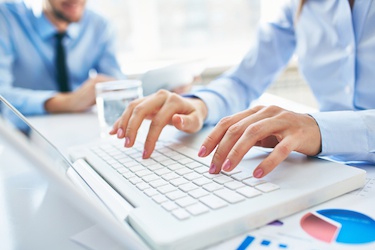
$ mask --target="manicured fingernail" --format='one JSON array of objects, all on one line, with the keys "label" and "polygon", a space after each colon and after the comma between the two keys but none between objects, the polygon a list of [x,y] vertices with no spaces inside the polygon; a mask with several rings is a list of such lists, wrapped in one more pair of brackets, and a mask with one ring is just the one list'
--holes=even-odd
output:
[{"label": "manicured fingernail", "polygon": [[147,151],[145,150],[144,149],[142,156],[142,157],[144,160],[147,154]]},{"label": "manicured fingernail", "polygon": [[229,159],[226,159],[223,165],[223,170],[225,171],[229,171],[229,170],[231,167],[231,163]]},{"label": "manicured fingernail", "polygon": [[129,147],[130,143],[130,141],[129,137],[125,137],[125,147]]},{"label": "manicured fingernail", "polygon": [[206,147],[204,146],[202,146],[199,151],[198,154],[199,157],[203,157],[205,155],[206,151]]},{"label": "manicured fingernail", "polygon": [[122,138],[124,136],[124,132],[122,128],[119,128],[117,132],[117,136],[118,138]]},{"label": "manicured fingernail", "polygon": [[258,178],[262,177],[263,173],[264,173],[263,169],[259,168],[255,170],[253,174],[254,177]]},{"label": "manicured fingernail", "polygon": [[215,165],[212,163],[210,167],[209,172],[210,174],[214,174],[216,169]]}]

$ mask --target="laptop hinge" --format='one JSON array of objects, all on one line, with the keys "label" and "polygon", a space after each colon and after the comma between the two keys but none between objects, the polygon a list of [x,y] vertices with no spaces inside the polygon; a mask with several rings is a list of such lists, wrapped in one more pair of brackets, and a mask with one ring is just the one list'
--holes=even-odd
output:
[{"label": "laptop hinge", "polygon": [[87,162],[82,159],[79,159],[72,164],[72,167],[67,173],[71,180],[79,187],[92,197],[95,196],[95,199],[100,201],[118,220],[124,221],[128,216],[130,211],[135,208],[129,203],[108,184]]}]

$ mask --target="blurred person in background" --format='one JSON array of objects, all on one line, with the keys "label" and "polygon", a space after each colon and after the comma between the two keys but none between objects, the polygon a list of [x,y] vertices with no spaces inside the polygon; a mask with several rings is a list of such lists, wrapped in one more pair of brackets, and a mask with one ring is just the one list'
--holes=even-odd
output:
[{"label": "blurred person in background", "polygon": [[115,55],[115,44],[114,31],[106,19],[86,8],[86,0],[43,0],[43,4],[36,4],[32,1],[13,2],[0,4],[0,93],[24,115],[37,115],[49,113],[74,112],[85,111],[95,104],[95,83],[124,78]]}]

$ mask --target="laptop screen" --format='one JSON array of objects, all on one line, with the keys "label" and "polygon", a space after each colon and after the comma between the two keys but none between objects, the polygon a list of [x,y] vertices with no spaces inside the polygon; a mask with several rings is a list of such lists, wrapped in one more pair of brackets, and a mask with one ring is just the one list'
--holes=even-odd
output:
[{"label": "laptop screen", "polygon": [[17,110],[6,100],[0,95],[0,122],[5,126],[16,133],[21,132],[27,140],[31,148],[36,147],[44,152],[53,162],[55,167],[60,170],[62,174],[65,174],[67,170],[71,165],[68,159],[48,140],[28,122],[26,118]]},{"label": "laptop screen", "polygon": [[[112,246],[118,246],[112,242],[114,240],[126,249],[145,249],[144,244],[135,234],[129,226],[118,222],[106,209],[80,189],[73,185],[70,178],[66,178],[68,169],[72,169],[72,165],[68,159],[48,140],[29,123],[25,117],[0,95],[0,148],[3,140],[10,143],[4,145],[17,147],[13,148],[22,154],[18,155],[31,163],[37,170],[41,170],[51,185],[49,188],[57,188],[72,205],[77,208],[80,214],[75,216],[88,218],[94,223],[100,225],[100,230],[96,227],[92,230],[99,230],[98,232],[110,242]],[[70,210],[69,214],[63,216],[70,219],[75,214]],[[27,242],[29,248],[38,248],[30,245],[30,241],[21,241],[21,245]],[[77,241],[81,244],[88,242],[87,240]],[[34,233],[42,232],[38,227]],[[68,246],[63,249],[70,249],[71,245]],[[63,200],[61,205],[66,205]],[[84,221],[86,227],[88,222]],[[26,234],[36,236],[31,233]],[[8,166],[12,167],[12,163]],[[24,216],[19,217],[24,219]]]}]

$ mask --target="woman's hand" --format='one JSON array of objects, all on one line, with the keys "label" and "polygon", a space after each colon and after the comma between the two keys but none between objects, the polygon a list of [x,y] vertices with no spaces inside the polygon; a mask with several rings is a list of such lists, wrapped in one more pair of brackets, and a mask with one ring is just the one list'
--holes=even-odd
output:
[{"label": "woman's hand", "polygon": [[222,119],[212,131],[203,143],[198,155],[204,157],[208,155],[217,147],[213,157],[209,172],[212,173],[219,173],[222,169],[225,171],[231,171],[237,166],[247,152],[254,146],[259,146],[275,149],[256,168],[253,173],[253,177],[260,178],[269,173],[293,151],[295,151],[312,156],[318,154],[321,150],[321,137],[319,127],[313,118],[309,115],[296,113],[274,106],[266,107],[259,106]]},{"label": "woman's hand", "polygon": [[184,98],[177,94],[164,90],[159,90],[158,92],[144,98],[139,99],[132,101],[120,118],[115,123],[110,133],[112,136],[116,134],[119,139],[125,138],[125,147],[130,147],[134,144],[138,130],[144,119],[150,119],[151,122],[145,143],[143,155],[144,159],[149,158],[155,147],[156,142],[158,139],[163,128],[168,124],[175,126],[178,129],[185,132],[192,133],[199,131],[202,127],[207,114],[207,108],[203,101],[197,98]]}]

